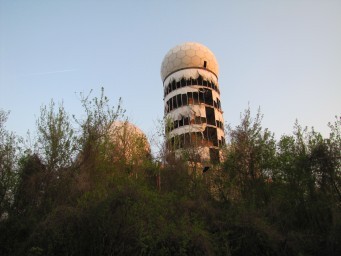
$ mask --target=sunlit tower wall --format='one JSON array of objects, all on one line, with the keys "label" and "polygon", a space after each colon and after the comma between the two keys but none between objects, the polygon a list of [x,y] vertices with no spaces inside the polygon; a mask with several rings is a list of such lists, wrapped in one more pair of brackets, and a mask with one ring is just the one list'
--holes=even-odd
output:
[{"label": "sunlit tower wall", "polygon": [[219,70],[217,61],[213,53],[205,46],[201,44],[193,42],[188,42],[176,46],[168,51],[163,60],[161,68],[161,75],[164,91],[164,116],[166,121],[167,147],[168,152],[173,152],[178,155],[188,149],[196,149],[197,162],[206,162],[217,163],[221,160],[220,147],[225,144],[223,112],[221,108],[220,95],[220,91],[218,81]]}]

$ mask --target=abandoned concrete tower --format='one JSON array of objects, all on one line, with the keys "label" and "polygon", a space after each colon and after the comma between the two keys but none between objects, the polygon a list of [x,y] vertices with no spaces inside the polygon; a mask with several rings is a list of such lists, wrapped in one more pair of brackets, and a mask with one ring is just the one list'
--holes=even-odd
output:
[{"label": "abandoned concrete tower", "polygon": [[188,42],[171,48],[164,58],[161,67],[161,77],[163,82],[164,94],[164,110],[166,123],[167,147],[168,151],[172,152],[176,155],[180,155],[187,150],[195,153],[197,162],[205,162],[218,163],[220,160],[220,153],[219,149],[221,145],[225,144],[223,112],[221,108],[220,93],[218,82],[218,64],[214,55],[207,47],[201,44],[192,42]]}]

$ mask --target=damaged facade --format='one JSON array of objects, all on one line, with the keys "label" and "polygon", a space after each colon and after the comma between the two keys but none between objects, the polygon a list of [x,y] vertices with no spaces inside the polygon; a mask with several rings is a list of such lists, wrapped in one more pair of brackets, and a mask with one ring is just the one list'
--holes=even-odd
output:
[{"label": "damaged facade", "polygon": [[215,163],[219,162],[220,156],[219,149],[225,142],[223,112],[221,108],[220,93],[218,82],[218,64],[213,53],[206,47],[197,43],[184,43],[173,48],[167,53],[162,63],[161,74],[164,91],[164,111],[166,123],[167,145],[168,151],[178,153],[186,149],[196,149],[198,162],[208,162]]}]

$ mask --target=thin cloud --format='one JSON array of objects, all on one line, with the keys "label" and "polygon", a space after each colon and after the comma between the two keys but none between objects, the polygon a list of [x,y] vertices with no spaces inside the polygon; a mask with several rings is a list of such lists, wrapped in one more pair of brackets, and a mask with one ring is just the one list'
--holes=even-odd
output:
[{"label": "thin cloud", "polygon": [[60,73],[73,72],[78,70],[76,69],[65,69],[63,70],[56,70],[52,71],[40,72],[36,72],[32,73],[24,74],[24,76],[36,75],[40,75],[55,74]]}]

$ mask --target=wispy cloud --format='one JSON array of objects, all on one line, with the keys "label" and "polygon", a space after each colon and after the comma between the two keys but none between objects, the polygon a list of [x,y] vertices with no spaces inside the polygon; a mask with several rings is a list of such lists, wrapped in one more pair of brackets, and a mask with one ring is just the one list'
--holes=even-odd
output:
[{"label": "wispy cloud", "polygon": [[76,69],[66,69],[62,70],[55,70],[51,71],[39,72],[35,72],[31,73],[23,74],[24,76],[39,75],[55,74],[60,73],[73,72],[78,70]]}]

